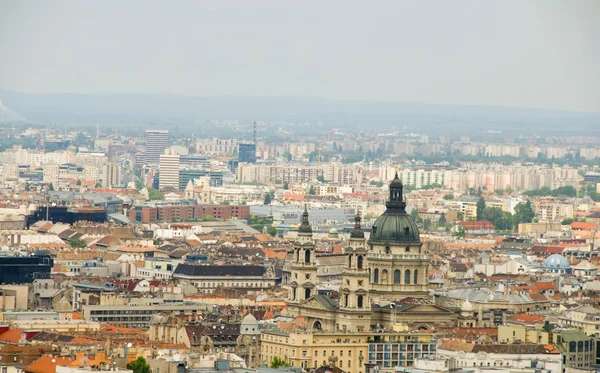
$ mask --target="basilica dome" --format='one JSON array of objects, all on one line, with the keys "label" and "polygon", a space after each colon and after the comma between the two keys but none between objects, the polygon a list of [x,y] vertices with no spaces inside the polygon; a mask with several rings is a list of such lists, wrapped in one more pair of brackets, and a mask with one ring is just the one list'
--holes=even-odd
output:
[{"label": "basilica dome", "polygon": [[420,244],[419,232],[415,222],[405,209],[407,204],[403,201],[403,186],[396,173],[394,180],[390,184],[389,189],[390,195],[386,205],[387,209],[376,221],[373,226],[370,237],[369,242],[373,244],[389,244],[393,245]]}]

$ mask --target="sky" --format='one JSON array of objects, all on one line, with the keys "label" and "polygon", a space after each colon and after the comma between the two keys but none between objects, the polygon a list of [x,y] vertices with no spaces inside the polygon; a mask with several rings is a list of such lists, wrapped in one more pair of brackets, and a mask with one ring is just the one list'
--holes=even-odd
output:
[{"label": "sky", "polygon": [[144,0],[62,1],[0,0],[0,89],[37,93],[159,93],[199,96],[296,96],[351,100],[387,100],[444,104],[490,105],[600,112],[600,1],[511,1],[301,1],[160,1]]}]

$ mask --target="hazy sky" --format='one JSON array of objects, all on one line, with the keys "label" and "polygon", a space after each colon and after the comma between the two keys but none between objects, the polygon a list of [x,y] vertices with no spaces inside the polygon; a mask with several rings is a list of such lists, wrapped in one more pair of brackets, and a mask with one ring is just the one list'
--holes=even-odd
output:
[{"label": "hazy sky", "polygon": [[448,104],[481,104],[593,111],[600,111],[600,1],[348,1],[130,1],[53,1],[0,0],[0,88],[35,93],[142,92],[171,93],[191,95],[314,96],[338,99],[394,100]]}]

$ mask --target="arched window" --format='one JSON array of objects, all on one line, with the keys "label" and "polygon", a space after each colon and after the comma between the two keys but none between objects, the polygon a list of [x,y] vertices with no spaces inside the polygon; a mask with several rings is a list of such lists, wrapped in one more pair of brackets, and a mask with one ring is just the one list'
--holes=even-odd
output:
[{"label": "arched window", "polygon": [[394,284],[400,284],[401,280],[401,273],[399,269],[395,269],[397,270],[394,270]]},{"label": "arched window", "polygon": [[392,253],[391,252],[391,249],[389,245],[386,245],[385,249],[385,253],[388,254]]},{"label": "arched window", "polygon": [[293,288],[293,292],[292,297],[293,300],[296,300],[297,290],[296,288]]},{"label": "arched window", "polygon": [[361,255],[360,254],[357,258],[357,268],[359,269],[363,269],[363,256]]},{"label": "arched window", "polygon": [[413,282],[414,284],[418,284],[418,271],[416,268],[414,271],[413,279],[414,278]]},{"label": "arched window", "polygon": [[322,323],[318,320],[316,320],[313,324],[313,329],[316,330],[322,330]]},{"label": "arched window", "polygon": [[352,255],[349,255],[348,258],[348,268],[351,268],[352,266]]},{"label": "arched window", "polygon": [[405,276],[404,283],[406,284],[410,284],[411,277],[410,270],[407,269],[405,272]]},{"label": "arched window", "polygon": [[358,295],[357,298],[357,307],[359,308],[363,308],[363,295]]},{"label": "arched window", "polygon": [[379,269],[377,268],[375,268],[373,272],[373,283],[378,283],[379,281]]},{"label": "arched window", "polygon": [[310,288],[306,288],[305,291],[305,299],[306,299],[310,298],[311,294],[311,290]]},{"label": "arched window", "polygon": [[349,297],[346,293],[344,296],[345,303],[344,301],[345,305],[345,307],[348,307],[349,301]]},{"label": "arched window", "polygon": [[296,252],[296,262],[299,262],[300,258],[300,249],[297,249]]},{"label": "arched window", "polygon": [[305,249],[305,263],[310,263],[311,259],[311,251],[309,249]]}]

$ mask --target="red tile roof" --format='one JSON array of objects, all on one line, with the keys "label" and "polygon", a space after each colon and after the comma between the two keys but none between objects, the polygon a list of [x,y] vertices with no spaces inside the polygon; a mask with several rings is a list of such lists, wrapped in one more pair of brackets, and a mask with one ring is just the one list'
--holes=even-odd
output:
[{"label": "red tile roof", "polygon": [[462,221],[458,223],[458,224],[469,230],[478,229],[494,229],[494,226],[488,221]]},{"label": "red tile roof", "polygon": [[512,321],[525,324],[535,324],[542,323],[545,321],[545,317],[543,316],[530,315],[525,313],[521,313],[516,315],[508,320]]},{"label": "red tile roof", "polygon": [[56,365],[64,366],[68,366],[72,364],[73,360],[67,358],[59,357],[46,356],[42,356],[36,360],[24,369],[25,372],[30,373],[56,373]]},{"label": "red tile roof", "polygon": [[573,222],[570,224],[572,229],[577,230],[593,230],[597,228],[598,226],[598,224],[597,223],[587,222]]}]

